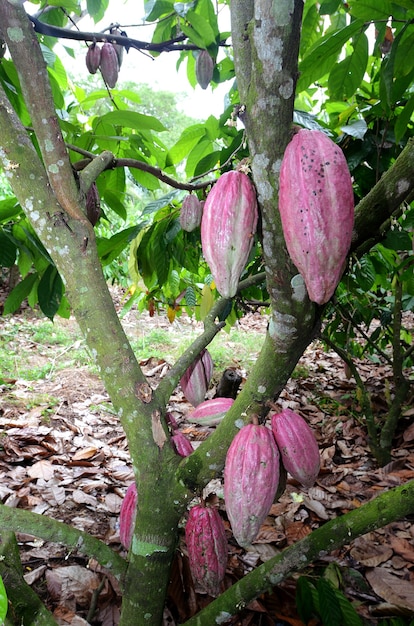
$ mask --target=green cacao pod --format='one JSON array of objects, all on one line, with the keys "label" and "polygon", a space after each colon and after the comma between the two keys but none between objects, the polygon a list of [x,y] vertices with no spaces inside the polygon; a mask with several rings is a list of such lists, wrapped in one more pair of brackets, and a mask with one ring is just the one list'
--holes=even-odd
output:
[{"label": "green cacao pod", "polygon": [[303,418],[290,409],[284,409],[282,412],[271,415],[271,423],[274,436],[281,455],[282,462],[287,472],[296,480],[306,487],[309,487],[313,485],[319,473],[320,467],[320,458],[318,445],[314,433]]},{"label": "green cacao pod", "polygon": [[238,171],[230,171],[223,174],[217,181],[208,195],[204,206],[201,227],[201,238],[203,254],[210,268],[215,284],[221,296],[229,298],[236,294],[240,277],[245,267],[253,244],[258,218],[258,211],[255,187],[247,175]]},{"label": "green cacao pod", "polygon": [[331,298],[342,275],[351,242],[354,219],[354,204],[352,182],[345,157],[341,149],[324,132],[302,129],[296,133],[286,149],[282,162],[280,174],[279,207],[283,230],[288,253],[304,280],[310,300],[323,305]]},{"label": "green cacao pod", "polygon": [[223,522],[217,509],[201,505],[196,505],[190,510],[185,529],[185,535],[191,572],[195,583],[198,590],[203,591],[214,597],[220,594],[220,586],[225,576],[227,561],[227,540]]},{"label": "green cacao pod", "polygon": [[227,452],[224,471],[224,495],[227,514],[230,521],[234,536],[238,544],[243,547],[248,547],[254,540],[273,503],[278,489],[280,470],[280,455],[272,432],[268,427],[255,424],[249,424],[241,428],[233,440]]}]

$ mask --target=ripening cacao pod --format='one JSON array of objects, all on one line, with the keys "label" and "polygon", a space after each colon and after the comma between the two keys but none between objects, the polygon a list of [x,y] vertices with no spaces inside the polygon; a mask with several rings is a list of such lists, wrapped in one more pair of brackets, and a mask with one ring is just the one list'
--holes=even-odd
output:
[{"label": "ripening cacao pod", "polygon": [[[117,55],[118,63],[118,68],[119,70],[122,64],[123,60],[123,58],[124,46],[115,42],[116,41],[112,41],[112,45],[113,45]],[[125,31],[121,31],[118,27],[115,26],[110,28],[110,34],[112,34],[118,36],[126,36],[126,35]]]},{"label": "ripening cacao pod", "polygon": [[195,68],[197,81],[202,89],[206,89],[209,85],[211,81],[213,76],[214,66],[214,62],[207,50],[201,50],[197,56]]},{"label": "ripening cacao pod", "polygon": [[135,525],[137,503],[138,499],[137,491],[135,482],[133,482],[128,488],[121,505],[119,523],[119,533],[121,542],[124,547],[129,550],[131,543]]},{"label": "ripening cacao pod", "polygon": [[221,296],[230,298],[236,294],[240,276],[245,268],[253,243],[258,217],[258,211],[255,187],[247,175],[238,171],[230,171],[221,175],[208,195],[204,206],[201,227],[201,238],[203,254],[210,268],[215,284]]},{"label": "ripening cacao pod", "polygon": [[94,74],[96,73],[100,65],[101,57],[101,49],[99,45],[94,41],[88,48],[86,56],[86,65],[89,73]]},{"label": "ripening cacao pod", "polygon": [[207,349],[203,349],[186,371],[180,380],[181,387],[186,398],[193,406],[196,406],[203,402],[206,393],[210,383],[213,371],[213,362],[210,354]]},{"label": "ripening cacao pod", "polygon": [[206,400],[198,405],[196,408],[187,415],[186,420],[191,423],[195,423],[201,426],[214,426],[219,424],[222,420],[226,413],[234,403],[234,399],[225,397],[221,397],[208,400]]},{"label": "ripening cacao pod", "polygon": [[230,521],[235,539],[242,548],[250,545],[257,535],[262,524],[269,512],[278,489],[280,470],[280,455],[271,430],[264,426],[256,424],[248,424],[240,429],[229,447],[226,458],[224,470],[224,495],[227,514]]},{"label": "ripening cacao pod", "polygon": [[185,529],[185,537],[187,546],[190,569],[197,588],[214,597],[220,594],[220,586],[225,576],[227,561],[227,540],[223,522],[217,509],[201,505],[197,505],[190,509]]},{"label": "ripening cacao pod", "polygon": [[100,196],[97,188],[96,183],[92,183],[92,184],[87,193],[86,198],[86,214],[88,219],[94,227],[101,215]]},{"label": "ripening cacao pod", "polygon": [[182,230],[189,232],[191,232],[200,226],[203,208],[201,202],[195,194],[188,194],[183,200],[179,219]]},{"label": "ripening cacao pod", "polygon": [[187,437],[181,432],[177,430],[175,430],[171,438],[171,441],[174,449],[177,454],[183,457],[187,457],[193,452],[193,448],[191,443]]},{"label": "ripening cacao pod", "polygon": [[101,52],[100,69],[103,77],[109,88],[114,88],[118,78],[118,57],[115,49],[112,43],[105,42],[102,47]]},{"label": "ripening cacao pod", "polygon": [[317,442],[312,430],[303,418],[290,409],[285,409],[280,413],[276,414],[272,414],[271,419],[272,430],[279,450],[284,467],[291,476],[307,488],[313,485],[319,473],[320,467],[320,456]]},{"label": "ripening cacao pod", "polygon": [[310,300],[323,305],[331,298],[342,275],[346,259],[351,243],[354,218],[354,204],[352,182],[345,157],[341,149],[322,131],[301,129],[296,133],[286,149],[282,162],[280,173],[279,208],[286,245],[291,259],[304,279]]}]

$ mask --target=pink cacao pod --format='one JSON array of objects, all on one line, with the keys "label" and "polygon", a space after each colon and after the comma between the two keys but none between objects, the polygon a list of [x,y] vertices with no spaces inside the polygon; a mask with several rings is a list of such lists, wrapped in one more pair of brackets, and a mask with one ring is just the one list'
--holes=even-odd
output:
[{"label": "pink cacao pod", "polygon": [[227,540],[223,522],[217,509],[200,505],[196,505],[190,510],[185,529],[185,535],[191,572],[195,583],[199,589],[214,597],[219,595],[221,583],[225,576],[227,561]]},{"label": "pink cacao pod", "polygon": [[101,48],[94,41],[88,48],[86,56],[86,65],[89,73],[94,74],[96,73],[100,65],[101,55]]},{"label": "pink cacao pod", "polygon": [[285,240],[290,257],[304,279],[309,297],[314,302],[324,304],[331,298],[342,275],[346,259],[351,243],[354,218],[354,204],[352,182],[345,157],[341,149],[324,132],[300,129],[287,146],[282,162],[280,173],[279,208]]},{"label": "pink cacao pod", "polygon": [[320,458],[318,445],[312,430],[304,419],[290,409],[285,409],[280,413],[271,415],[271,423],[274,436],[279,449],[282,461],[285,468],[290,475],[307,488],[313,485],[319,473],[320,467]]},{"label": "pink cacao pod", "polygon": [[255,187],[247,175],[238,171],[230,171],[221,175],[208,195],[204,206],[201,227],[201,238],[203,254],[210,268],[214,281],[221,296],[229,298],[236,294],[240,276],[245,268],[253,243],[258,217],[258,211]]},{"label": "pink cacao pod", "polygon": [[183,200],[179,219],[181,227],[184,231],[191,232],[197,228],[201,223],[202,213],[203,209],[202,204],[195,194],[187,194]]},{"label": "pink cacao pod", "polygon": [[207,349],[203,349],[186,371],[180,380],[181,387],[186,398],[193,406],[196,406],[203,402],[206,393],[210,383],[213,371],[213,362],[210,354]]},{"label": "pink cacao pod", "polygon": [[115,49],[112,43],[105,42],[102,47],[101,53],[100,68],[103,77],[109,88],[114,88],[118,78],[118,57]]},{"label": "pink cacao pod", "polygon": [[214,62],[207,50],[202,50],[197,56],[195,68],[197,81],[202,89],[206,89],[209,85],[211,81],[213,76],[214,66]]},{"label": "pink cacao pod", "polygon": [[240,429],[229,447],[226,458],[224,472],[224,495],[227,514],[230,521],[235,539],[242,548],[250,545],[257,535],[262,524],[269,512],[277,492],[280,472],[280,456],[271,429],[257,424],[248,424]]},{"label": "pink cacao pod", "polygon": [[173,436],[172,434],[171,440],[173,447],[177,454],[183,457],[187,457],[193,452],[193,448],[191,443],[187,437],[181,432],[175,429]]},{"label": "pink cacao pod", "polygon": [[123,500],[120,511],[119,528],[119,533],[121,542],[124,547],[129,550],[131,543],[135,525],[138,496],[135,481],[129,485]]},{"label": "pink cacao pod", "polygon": [[195,423],[201,426],[214,426],[219,424],[222,420],[226,413],[234,403],[234,399],[225,397],[220,397],[209,400],[206,400],[198,405],[196,408],[187,415],[186,420],[191,423]]}]

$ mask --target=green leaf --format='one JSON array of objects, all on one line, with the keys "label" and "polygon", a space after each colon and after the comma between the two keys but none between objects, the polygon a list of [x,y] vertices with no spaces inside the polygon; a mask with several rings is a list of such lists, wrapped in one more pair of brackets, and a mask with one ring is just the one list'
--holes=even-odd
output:
[{"label": "green leaf", "polygon": [[333,587],[327,580],[320,578],[317,583],[317,587],[319,602],[319,614],[324,625],[325,626],[338,626],[342,625],[342,614],[340,605],[336,593],[336,591]]},{"label": "green leaf", "polygon": [[6,590],[3,581],[3,580],[0,576],[0,623],[3,623],[6,617],[8,609],[8,600]]},{"label": "green leaf", "polygon": [[185,294],[185,299],[187,306],[193,307],[195,306],[197,302],[196,295],[194,288],[192,286],[188,286],[186,289]]},{"label": "green leaf", "polygon": [[165,0],[150,0],[144,2],[145,10],[145,18],[148,22],[154,21],[167,14],[173,12],[173,2],[169,2]]},{"label": "green leaf", "polygon": [[368,21],[383,20],[383,19],[388,20],[389,16],[393,14],[393,3],[389,0],[350,0],[349,5],[351,14],[357,18]]},{"label": "green leaf", "polygon": [[356,279],[361,289],[365,292],[369,291],[372,287],[374,285],[376,273],[373,265],[370,258],[366,255],[358,262],[355,273]]},{"label": "green leaf", "polygon": [[163,131],[167,130],[163,124],[156,118],[152,116],[139,113],[134,111],[121,110],[117,110],[104,114],[106,115],[101,116],[97,125],[97,130],[101,123],[108,123],[112,125],[118,125],[132,129],[143,130],[148,130]]},{"label": "green leaf", "polygon": [[27,275],[22,281],[18,283],[14,289],[9,294],[4,303],[4,315],[13,313],[18,310],[23,301],[26,299],[32,290],[38,279],[38,273],[33,273]]},{"label": "green leaf", "polygon": [[0,222],[6,222],[17,217],[17,216],[23,212],[16,198],[15,197],[11,197],[0,201]]},{"label": "green leaf", "polygon": [[351,603],[340,590],[335,590],[337,599],[338,599],[342,616],[342,622],[344,626],[363,626],[363,623],[361,619]]},{"label": "green leaf", "polygon": [[0,267],[12,267],[16,260],[17,252],[17,248],[15,243],[10,238],[6,232],[0,230]]},{"label": "green leaf", "polygon": [[188,155],[190,151],[199,141],[205,134],[205,127],[200,124],[199,124],[188,127],[182,134],[178,141],[169,151],[169,156],[173,163],[179,163]]},{"label": "green leaf", "polygon": [[304,90],[323,76],[329,72],[336,62],[338,56],[346,42],[359,31],[365,30],[366,26],[362,20],[356,20],[349,25],[332,34],[325,35],[312,49],[299,65],[300,77],[298,81],[297,88],[298,93]]},{"label": "green leaf", "polygon": [[368,40],[364,32],[360,32],[353,38],[353,52],[342,61],[333,67],[329,77],[328,86],[331,93],[332,97],[338,100],[345,100],[351,98],[354,94],[362,81],[367,68],[368,56]]},{"label": "green leaf", "polygon": [[50,265],[46,270],[40,280],[38,287],[38,297],[39,305],[42,311],[52,321],[59,308],[63,292],[63,284],[60,275],[54,266]]},{"label": "green leaf", "polygon": [[306,625],[317,613],[318,599],[318,595],[315,587],[305,576],[301,576],[297,581],[296,592],[296,596],[295,600],[298,613],[302,621]]},{"label": "green leaf", "polygon": [[409,98],[402,110],[399,114],[395,123],[394,129],[395,135],[395,140],[398,144],[403,137],[406,131],[408,125],[411,119],[414,109],[414,95],[410,98]]},{"label": "green leaf", "polygon": [[93,19],[96,25],[104,16],[109,4],[109,0],[87,0],[87,10],[89,14]]},{"label": "green leaf", "polygon": [[186,18],[190,25],[182,24],[182,30],[195,45],[202,48],[207,48],[210,46],[215,44],[215,34],[208,21],[203,17],[194,11],[191,10],[187,12]]}]

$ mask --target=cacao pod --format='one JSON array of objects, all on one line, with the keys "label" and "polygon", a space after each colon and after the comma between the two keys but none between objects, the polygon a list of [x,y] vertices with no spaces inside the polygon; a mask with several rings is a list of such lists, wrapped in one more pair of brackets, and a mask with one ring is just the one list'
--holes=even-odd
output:
[{"label": "cacao pod", "polygon": [[214,597],[220,594],[220,586],[225,576],[227,561],[227,540],[223,522],[217,509],[201,505],[197,505],[190,509],[185,529],[185,534],[190,568],[194,581],[199,589]]},{"label": "cacao pod", "polygon": [[285,409],[280,413],[276,414],[272,414],[271,419],[272,430],[279,450],[284,467],[291,476],[307,488],[313,485],[320,470],[320,456],[317,442],[312,430],[303,418],[290,409]]},{"label": "cacao pod", "polygon": [[89,220],[94,227],[101,215],[100,198],[96,183],[92,183],[92,184],[87,193],[86,198],[86,213]]},{"label": "cacao pod", "polygon": [[214,62],[207,50],[201,50],[197,56],[195,68],[197,81],[202,89],[206,89],[209,85],[211,81],[213,76],[214,66]]},{"label": "cacao pod", "polygon": [[186,418],[187,421],[191,423],[195,423],[201,426],[214,426],[220,423],[227,412],[234,402],[234,399],[225,397],[221,397],[207,400],[199,404],[194,410],[190,412]]},{"label": "cacao pod", "polygon": [[240,276],[245,268],[253,243],[258,217],[258,212],[255,187],[246,174],[238,171],[230,171],[221,175],[209,193],[204,206],[201,227],[201,238],[203,254],[210,268],[215,284],[221,296],[229,298],[236,294]]},{"label": "cacao pod", "polygon": [[86,56],[86,65],[89,73],[94,74],[96,73],[100,65],[101,57],[101,48],[94,41],[88,48]]},{"label": "cacao pod", "polygon": [[129,485],[121,505],[119,524],[119,533],[121,542],[125,549],[129,550],[131,543],[135,525],[136,515],[136,510],[138,498],[136,486],[135,482]]},{"label": "cacao pod", "polygon": [[323,131],[300,129],[288,145],[282,161],[280,173],[279,207],[284,236],[288,252],[293,262],[303,277],[310,299],[319,304],[324,304],[331,298],[342,275],[346,259],[351,243],[354,218],[354,204],[352,182],[345,157],[341,149]]},{"label": "cacao pod", "polygon": [[175,429],[173,436],[172,434],[171,440],[173,447],[177,454],[183,457],[187,457],[193,452],[193,448],[191,443],[187,437],[181,432]]},{"label": "cacao pod", "polygon": [[186,398],[193,406],[196,406],[203,402],[206,393],[212,377],[213,369],[213,362],[210,354],[207,349],[203,349],[186,371],[180,380],[181,387]]},{"label": "cacao pod", "polygon": [[184,231],[191,232],[196,229],[200,225],[202,216],[202,204],[195,194],[188,194],[183,200],[179,219],[181,227]]},{"label": "cacao pod", "polygon": [[113,45],[109,42],[105,42],[102,47],[101,52],[100,69],[103,77],[105,81],[109,88],[114,88],[116,84],[118,77],[118,59],[116,51]]},{"label": "cacao pod", "polygon": [[246,547],[250,545],[257,535],[262,524],[269,512],[276,495],[278,489],[280,470],[280,456],[271,429],[257,424],[248,424],[240,429],[229,447],[226,458],[224,470],[224,495],[227,514],[231,524],[234,537],[241,547]]}]

